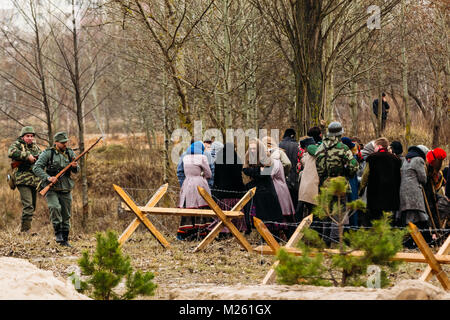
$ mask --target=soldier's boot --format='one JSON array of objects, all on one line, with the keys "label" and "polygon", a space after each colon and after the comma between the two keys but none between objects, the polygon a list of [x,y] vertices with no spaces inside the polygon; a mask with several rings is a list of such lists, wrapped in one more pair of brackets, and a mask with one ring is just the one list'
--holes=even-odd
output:
[{"label": "soldier's boot", "polygon": [[62,235],[63,241],[61,244],[62,246],[71,247],[73,247],[69,244],[68,239],[69,231],[62,231]]},{"label": "soldier's boot", "polygon": [[29,231],[31,228],[31,220],[22,220],[21,227],[20,233],[21,232],[25,232],[25,233]]},{"label": "soldier's boot", "polygon": [[60,231],[55,231],[55,240],[58,244],[62,245],[64,241],[62,232]]}]

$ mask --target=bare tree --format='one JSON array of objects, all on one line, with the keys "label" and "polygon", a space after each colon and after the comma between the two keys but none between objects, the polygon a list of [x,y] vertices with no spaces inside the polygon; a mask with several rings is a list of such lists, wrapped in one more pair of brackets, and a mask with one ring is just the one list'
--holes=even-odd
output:
[{"label": "bare tree", "polygon": [[[47,21],[52,39],[56,46],[59,57],[51,60],[55,67],[62,70],[62,78],[54,77],[60,87],[68,92],[74,102],[65,105],[75,113],[78,127],[78,141],[80,154],[85,150],[85,116],[94,109],[85,110],[85,101],[95,84],[104,74],[106,70],[111,64],[113,60],[111,55],[105,55],[106,43],[88,33],[88,26],[99,23],[99,17],[92,14],[92,1],[80,1],[70,0],[70,9],[66,10],[51,1],[48,13],[51,18]],[[82,222],[84,228],[86,226],[89,210],[87,168],[86,158],[82,157],[80,161],[81,172],[83,217]]]},{"label": "bare tree", "polygon": [[186,75],[186,67],[184,61],[184,48],[194,29],[207,13],[214,2],[214,0],[209,1],[203,6],[198,15],[191,17],[193,6],[197,5],[197,2],[181,1],[176,2],[170,0],[160,1],[128,1],[116,0],[115,3],[119,4],[121,8],[127,12],[126,16],[140,23],[148,33],[148,36],[155,42],[159,49],[163,59],[167,72],[170,76],[179,99],[179,104],[177,111],[181,126],[191,131],[193,128],[193,122],[191,118],[191,108],[188,100],[187,85],[184,79]]},{"label": "bare tree", "polygon": [[[53,144],[53,127],[54,113],[59,107],[58,101],[56,93],[51,93],[48,86],[50,76],[48,70],[49,67],[45,57],[48,52],[49,38],[49,33],[42,16],[43,12],[43,8],[40,3],[32,0],[24,1],[11,0],[17,12],[17,16],[10,17],[9,21],[3,21],[1,28],[1,32],[5,40],[1,48],[12,63],[9,68],[2,68],[0,71],[0,77],[14,88],[15,92],[13,100],[5,95],[3,98],[5,105],[13,104],[16,110],[19,110],[21,114],[27,114],[32,117],[36,118],[44,124],[47,131],[43,134],[38,133],[38,137],[47,141],[50,146]],[[25,27],[20,28],[14,27],[12,20],[17,18],[25,21]],[[7,112],[2,107],[1,111],[18,122],[18,118]],[[11,70],[12,65],[15,69]]]},{"label": "bare tree", "polygon": [[[274,40],[282,49],[285,59],[289,62],[295,78],[296,88],[296,98],[298,126],[303,134],[312,125],[317,125],[324,117],[327,98],[324,93],[332,75],[334,66],[337,60],[354,40],[357,35],[367,28],[368,13],[359,9],[365,8],[361,1],[341,0],[324,0],[316,1],[308,0],[296,1],[278,0],[274,1],[264,0],[251,0],[264,15],[271,30]],[[384,17],[400,0],[392,0],[383,3],[380,10],[380,18]],[[324,52],[327,41],[334,36],[333,44]],[[289,40],[288,45],[284,42],[285,37]]]}]

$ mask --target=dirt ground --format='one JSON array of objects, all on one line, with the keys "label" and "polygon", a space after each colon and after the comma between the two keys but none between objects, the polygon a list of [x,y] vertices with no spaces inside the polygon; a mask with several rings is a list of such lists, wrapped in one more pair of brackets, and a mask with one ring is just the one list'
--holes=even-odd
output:
[{"label": "dirt ground", "polygon": [[[164,249],[158,243],[147,231],[139,229],[123,246],[123,252],[130,256],[135,270],[152,271],[155,275],[154,281],[158,286],[154,296],[144,299],[196,299],[220,299],[325,299],[329,300],[342,299],[350,300],[395,299],[401,292],[408,299],[450,299],[450,295],[445,293],[436,278],[427,283],[414,280],[419,278],[427,265],[419,263],[404,263],[395,274],[390,274],[391,287],[384,289],[317,287],[309,286],[261,285],[262,280],[274,261],[274,257],[247,252],[232,238],[213,242],[202,252],[192,253],[198,242],[182,242],[175,240],[174,236],[166,235],[172,246],[170,250]],[[70,273],[78,269],[77,262],[84,250],[95,251],[95,235],[72,235],[72,248],[59,247],[54,241],[50,226],[33,235],[19,234],[17,229],[0,231],[0,256],[12,257],[26,259],[40,269],[52,271],[54,276],[66,283]],[[254,246],[262,244],[262,240],[253,232],[249,237],[249,242]],[[450,269],[446,264],[445,269],[448,273]]]}]

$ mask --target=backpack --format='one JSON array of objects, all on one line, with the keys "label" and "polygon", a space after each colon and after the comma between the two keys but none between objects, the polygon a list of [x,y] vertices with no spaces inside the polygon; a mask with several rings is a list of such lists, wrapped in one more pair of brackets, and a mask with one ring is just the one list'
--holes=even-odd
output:
[{"label": "backpack", "polygon": [[[325,160],[325,169],[327,178],[341,176],[345,176],[345,169],[342,163],[342,159],[340,155],[338,156],[333,154],[330,156],[328,152],[328,150],[324,144]],[[338,149],[344,148],[341,142],[338,142],[335,147],[340,148]]]},{"label": "backpack", "polygon": [[15,190],[16,188],[16,181],[15,174],[17,170],[17,168],[9,168],[7,172],[7,182],[11,190]]}]

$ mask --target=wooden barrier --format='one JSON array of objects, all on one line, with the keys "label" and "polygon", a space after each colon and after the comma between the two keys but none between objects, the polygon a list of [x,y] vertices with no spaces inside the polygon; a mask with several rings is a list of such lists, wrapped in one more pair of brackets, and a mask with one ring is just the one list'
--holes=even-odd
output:
[{"label": "wooden barrier", "polygon": [[[287,243],[285,247],[286,248],[290,248],[295,247],[298,242],[303,236],[303,229],[308,228],[312,222],[313,218],[312,214],[303,219]],[[269,284],[274,282],[276,278],[276,273],[275,268],[279,265],[279,261],[277,260],[273,265],[262,281],[262,284]]]},{"label": "wooden barrier", "polygon": [[[444,270],[442,269],[441,264],[450,264],[450,255],[447,255],[450,240],[450,236],[439,251],[437,255],[434,255],[421,234],[415,225],[410,222],[410,232],[414,240],[422,253],[410,253],[400,252],[394,255],[390,260],[395,261],[426,263],[429,265],[432,274],[436,276],[445,290],[450,290],[450,285],[449,280]],[[301,250],[291,247],[298,242],[300,231],[305,227],[307,223],[306,219],[313,219],[309,216],[303,220],[285,247],[281,247],[275,239],[266,228],[261,220],[254,218],[255,226],[268,245],[259,246],[252,249],[258,253],[268,255],[275,255],[279,249],[283,249],[290,253],[298,256],[302,255]],[[271,282],[275,279],[275,269],[278,264],[277,260],[269,272],[263,280],[263,284],[267,284]],[[319,253],[327,255],[340,254],[339,249],[325,249]],[[359,250],[349,252],[348,255],[359,257],[364,256],[365,252]],[[428,280],[431,275],[424,273],[421,278]],[[319,251],[312,251],[309,256],[315,256]]]},{"label": "wooden barrier", "polygon": [[[168,184],[162,185],[144,207],[137,206],[124,190],[117,185],[113,185],[114,189],[121,198],[128,209],[134,213],[136,217],[118,239],[121,246],[133,233],[141,223],[145,226],[164,248],[170,248],[170,244],[148,219],[147,214],[160,215],[191,216],[206,217],[217,217],[220,221],[194,250],[194,253],[205,248],[220,232],[226,226],[240,244],[249,252],[271,255],[275,255],[278,250],[282,248],[293,255],[302,255],[301,250],[295,248],[296,243],[302,238],[304,229],[309,227],[312,222],[312,215],[304,218],[285,246],[281,247],[262,221],[255,217],[253,218],[256,229],[268,245],[260,246],[253,248],[232,222],[232,219],[243,218],[242,209],[255,194],[256,188],[249,190],[239,202],[229,211],[223,211],[212,198],[206,190],[200,187],[197,188],[199,193],[208,204],[211,209],[207,210],[200,209],[170,208],[155,207],[158,202],[164,195],[168,188]],[[450,249],[450,236],[445,242],[436,255],[434,255],[416,226],[410,222],[410,233],[420,250],[422,254],[399,252],[390,259],[396,261],[427,263],[429,265],[420,279],[427,281],[435,275],[445,290],[450,290],[450,281],[440,264],[450,264],[450,255],[447,255]],[[279,263],[277,260],[263,279],[263,284],[268,284],[274,281],[276,276],[275,270]],[[320,252],[326,255],[341,254],[338,249],[325,249]],[[359,257],[364,255],[365,251],[350,251],[349,255]],[[313,256],[319,252],[314,251],[309,254]]]},{"label": "wooden barrier", "polygon": [[[119,238],[119,244],[121,245],[129,238],[139,225],[142,222],[146,227],[158,241],[163,247],[168,248],[171,246],[164,237],[154,226],[147,218],[140,209],[122,188],[114,184],[113,187],[118,195],[119,195],[131,211],[133,211],[137,217],[138,220],[135,219],[127,228],[122,234]],[[167,185],[160,187],[153,197],[148,203],[146,207],[152,205],[154,206],[162,197],[167,190]],[[154,201],[151,200],[154,199]]]},{"label": "wooden barrier", "polygon": [[[210,195],[206,191],[206,190],[201,187],[197,187],[198,191],[200,194],[216,214],[221,221],[230,231],[235,237],[238,241],[248,252],[252,252],[252,247],[239,231],[234,225],[229,218],[214,201]],[[254,194],[257,188],[253,188],[253,189],[249,191],[252,195],[251,197],[247,197],[249,201]],[[246,196],[245,195],[243,199],[246,197]]]},{"label": "wooden barrier", "polygon": [[137,206],[121,187],[113,185],[114,189],[124,202],[125,209],[133,212],[137,216],[126,229],[119,238],[119,244],[122,245],[133,233],[142,222],[146,227],[164,248],[170,248],[170,244],[148,219],[146,215],[165,215],[186,216],[209,217],[219,218],[219,223],[203,240],[195,249],[194,252],[200,251],[208,245],[220,232],[223,227],[228,227],[233,235],[237,238],[238,241],[247,251],[252,252],[252,247],[234,225],[231,220],[236,219],[244,218],[244,214],[241,210],[255,194],[256,188],[249,190],[239,202],[229,211],[222,211],[215,201],[211,197],[203,188],[198,187],[198,191],[212,209],[165,208],[159,207],[155,207],[159,200],[163,197],[167,190],[168,184],[161,186],[145,206]]},{"label": "wooden barrier", "polygon": [[[449,236],[441,247],[437,253],[438,256],[443,255],[447,255],[450,251],[450,236]],[[423,281],[430,281],[433,275],[432,270],[430,266],[427,266],[424,272],[420,278],[419,279]]]},{"label": "wooden barrier", "polygon": [[425,258],[428,264],[431,269],[431,271],[437,278],[445,290],[450,290],[450,282],[445,272],[440,265],[442,262],[438,260],[429,247],[427,243],[418,229],[415,225],[410,222],[409,224],[410,230],[411,235]]}]

